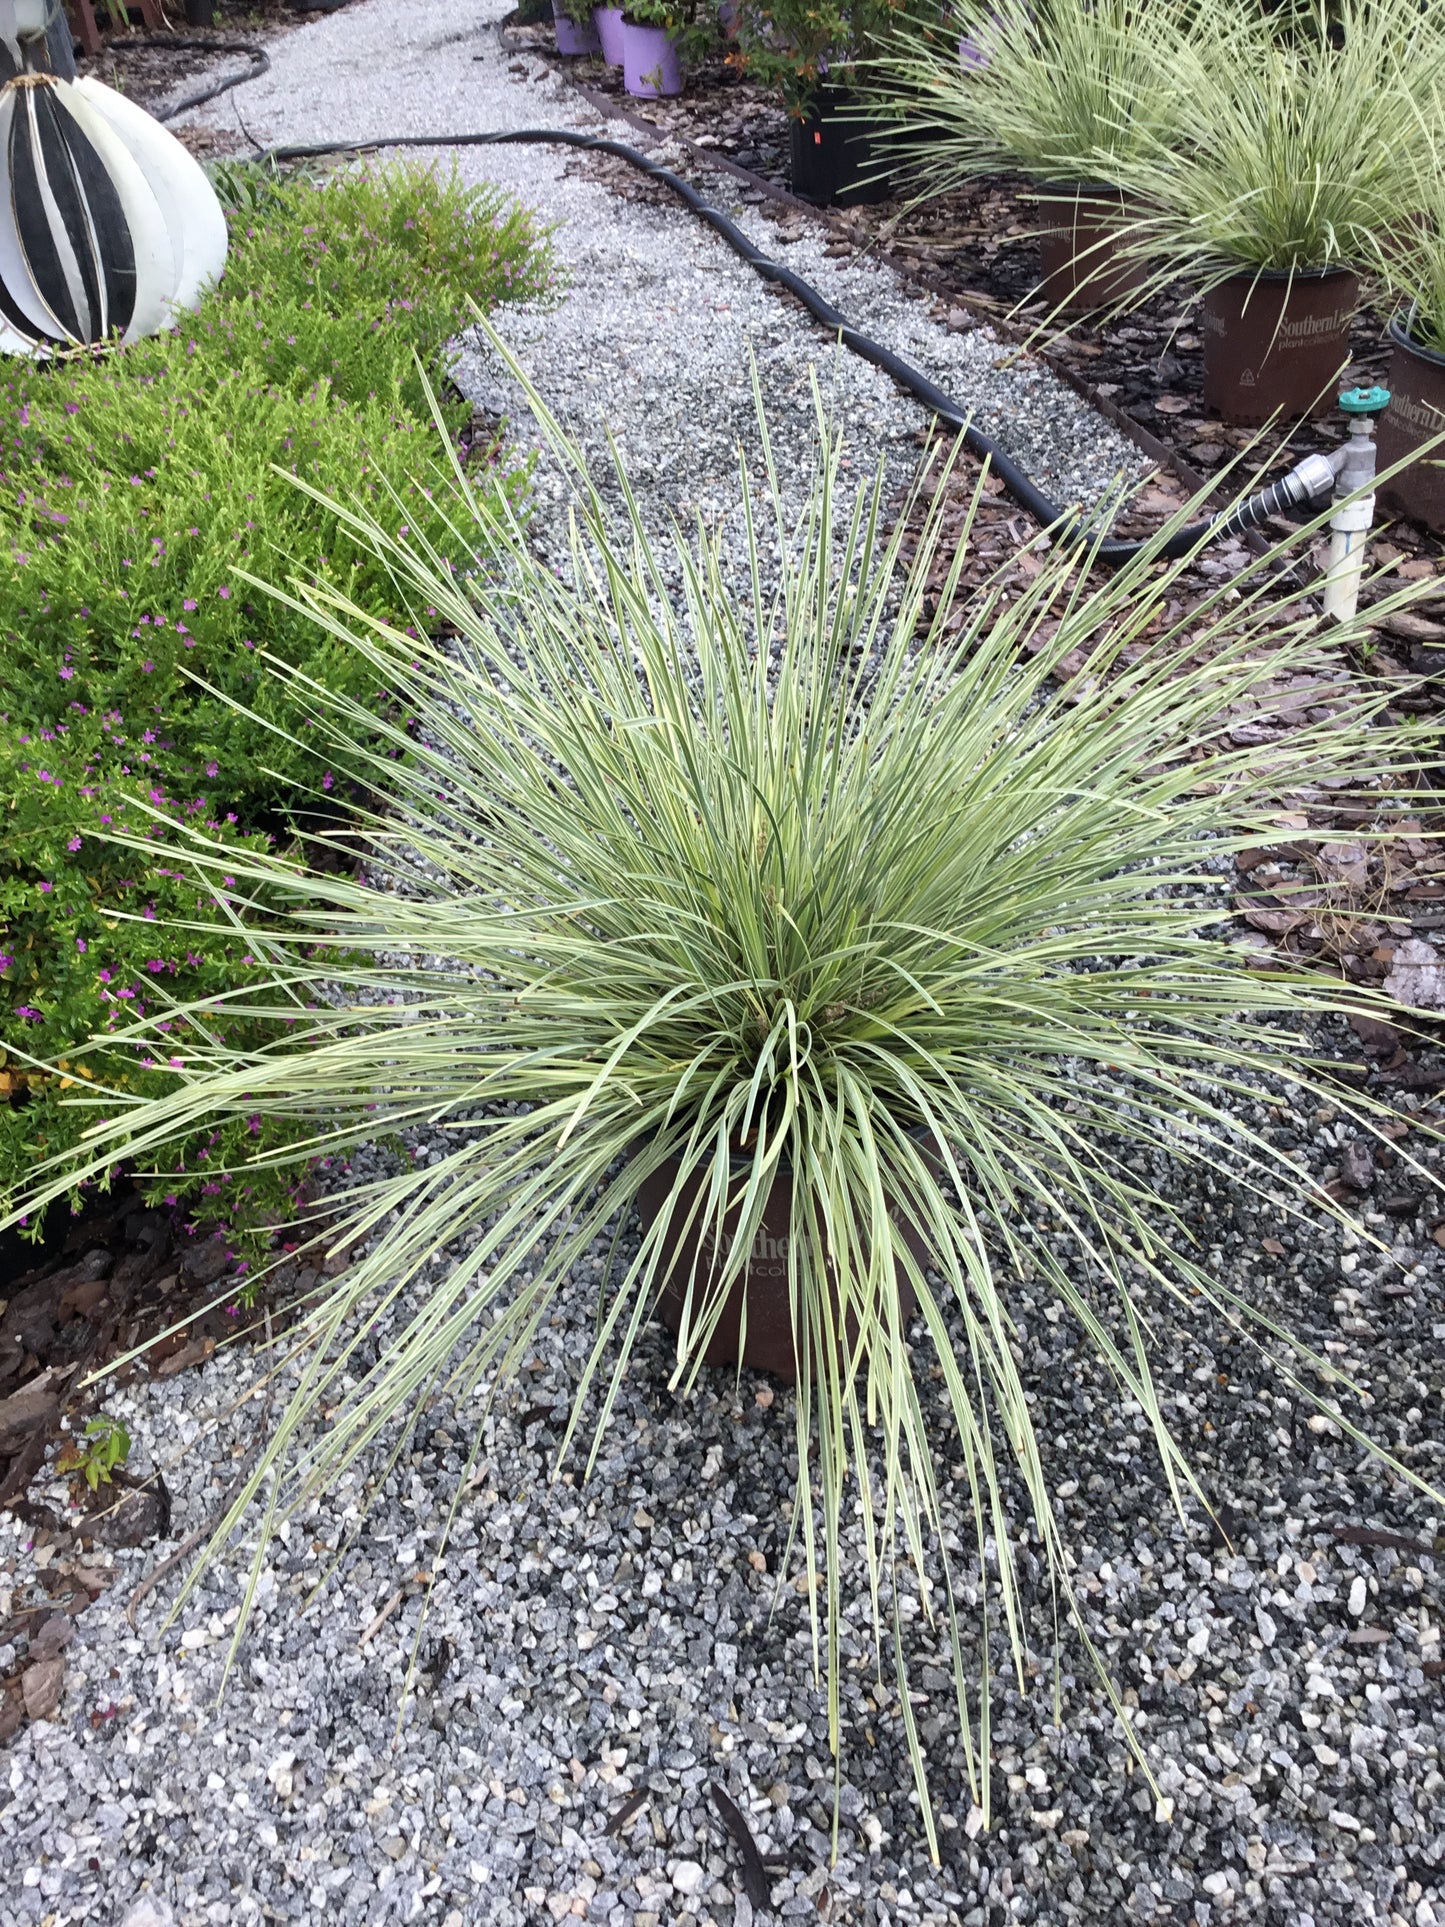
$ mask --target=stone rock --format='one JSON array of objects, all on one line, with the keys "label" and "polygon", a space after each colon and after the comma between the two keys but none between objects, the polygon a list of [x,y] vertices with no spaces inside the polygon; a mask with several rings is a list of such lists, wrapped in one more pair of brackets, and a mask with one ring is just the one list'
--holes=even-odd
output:
[{"label": "stone rock", "polygon": [[1384,990],[1402,1003],[1416,1008],[1445,1009],[1445,958],[1430,944],[1416,938],[1395,945],[1391,968],[1384,980]]},{"label": "stone rock", "polygon": [[136,1901],[120,1920],[119,1927],[174,1927],[175,1915],[169,1904],[157,1897],[146,1895]]},{"label": "stone rock", "polygon": [[672,1870],[672,1884],[678,1893],[689,1896],[699,1893],[703,1887],[706,1877],[703,1867],[695,1861],[684,1860],[677,1863]]}]

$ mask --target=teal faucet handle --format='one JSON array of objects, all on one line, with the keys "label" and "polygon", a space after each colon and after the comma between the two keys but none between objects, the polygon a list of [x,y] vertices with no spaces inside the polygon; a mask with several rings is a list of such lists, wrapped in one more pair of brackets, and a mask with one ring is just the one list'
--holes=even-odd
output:
[{"label": "teal faucet handle", "polygon": [[1356,387],[1339,393],[1338,401],[1341,411],[1352,416],[1379,415],[1390,401],[1390,391],[1382,386],[1377,385],[1369,387]]}]

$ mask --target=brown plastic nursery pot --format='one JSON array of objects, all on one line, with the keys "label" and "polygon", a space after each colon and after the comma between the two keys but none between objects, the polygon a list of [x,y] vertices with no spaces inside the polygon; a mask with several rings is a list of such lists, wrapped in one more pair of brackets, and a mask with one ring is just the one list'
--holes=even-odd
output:
[{"label": "brown plastic nursery pot", "polygon": [[[792,1384],[797,1377],[788,1276],[792,1199],[792,1173],[783,1171],[774,1179],[745,1273],[732,1285],[702,1362],[710,1366],[734,1366],[739,1362],[743,1304],[747,1304],[746,1339],[741,1348],[741,1363]],[[703,1301],[721,1258],[727,1259],[741,1213],[734,1209],[725,1216],[720,1255],[711,1225],[688,1224],[688,1213],[707,1179],[701,1170],[678,1191],[670,1213],[679,1230],[669,1276],[656,1308],[659,1317],[675,1334],[680,1328],[688,1280],[694,1284],[694,1305]],[[678,1165],[669,1159],[645,1180],[638,1193],[637,1210],[648,1227],[665,1213],[677,1181]],[[930,1252],[917,1230],[895,1215],[894,1220],[909,1251],[922,1266],[930,1261]],[[896,1281],[901,1315],[906,1321],[916,1309],[916,1295],[901,1270]],[[665,1252],[671,1239],[667,1226],[663,1232]]]},{"label": "brown plastic nursery pot", "polygon": [[1037,292],[1051,309],[1078,315],[1108,307],[1145,287],[1150,275],[1148,264],[1121,253],[1118,228],[1129,217],[1130,207],[1121,191],[1103,182],[1055,185],[1039,192],[1040,212],[1049,225],[1039,230],[1041,278]]},{"label": "brown plastic nursery pot", "polygon": [[1386,382],[1391,400],[1378,420],[1376,436],[1378,465],[1381,470],[1405,460],[1410,464],[1381,486],[1382,501],[1438,532],[1445,532],[1445,443],[1440,443],[1422,458],[1414,459],[1417,450],[1445,432],[1445,356],[1413,341],[1407,322],[1397,317],[1389,325],[1393,353]]},{"label": "brown plastic nursery pot", "polygon": [[1202,314],[1204,393],[1205,406],[1228,422],[1246,426],[1264,423],[1277,413],[1291,419],[1320,415],[1334,405],[1339,376],[1349,359],[1348,334],[1358,301],[1358,278],[1350,269],[1332,268],[1318,270],[1243,272],[1229,277],[1205,295]]}]

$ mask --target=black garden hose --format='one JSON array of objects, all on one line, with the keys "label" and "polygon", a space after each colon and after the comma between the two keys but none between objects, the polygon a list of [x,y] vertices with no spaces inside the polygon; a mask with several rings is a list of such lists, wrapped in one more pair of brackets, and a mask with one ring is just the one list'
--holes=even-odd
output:
[{"label": "black garden hose", "polygon": [[215,83],[166,107],[152,116],[161,121],[166,121],[209,102],[236,87],[259,78],[271,69],[269,56],[263,48],[249,43],[189,36],[165,35],[166,36],[126,38],[116,44],[126,52],[132,48],[242,54],[250,57],[252,64],[247,71],[227,76]]},{"label": "black garden hose", "polygon": [[[972,423],[966,410],[921,372],[878,341],[856,329],[810,282],[757,248],[729,217],[706,201],[693,185],[624,142],[573,129],[534,129],[380,137],[362,141],[278,145],[258,154],[258,161],[286,162],[405,147],[445,148],[515,144],[553,144],[609,154],[664,186],[710,227],[763,279],[786,289],[851,352],[879,368],[944,423],[959,430],[969,451],[986,461],[1016,501],[1056,542],[1088,545],[1093,559],[1109,567],[1125,564],[1147,551],[1164,559],[1181,559],[1209,540],[1241,533],[1310,498],[1310,492],[1294,471],[1222,513],[1177,530],[1165,540],[1126,541],[1094,537],[1086,517],[1051,500],[1013,457]],[[264,63],[162,111],[159,118],[166,119],[256,77],[269,65],[263,50],[225,42],[226,50],[251,53]],[[218,44],[170,41],[153,44]]]}]

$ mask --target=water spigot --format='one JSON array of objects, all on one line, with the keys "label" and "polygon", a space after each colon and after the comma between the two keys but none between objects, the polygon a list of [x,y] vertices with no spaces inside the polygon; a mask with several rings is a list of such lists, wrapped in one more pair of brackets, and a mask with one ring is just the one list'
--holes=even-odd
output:
[{"label": "water spigot", "polygon": [[1351,417],[1373,417],[1381,414],[1390,401],[1390,391],[1382,386],[1376,385],[1369,387],[1356,387],[1342,391],[1338,397],[1338,404],[1342,412]]},{"label": "water spigot", "polygon": [[1374,435],[1375,419],[1389,402],[1390,394],[1384,387],[1376,385],[1368,388],[1357,387],[1343,391],[1338,398],[1339,407],[1347,419],[1350,431],[1347,439],[1329,458],[1335,479],[1334,496],[1336,500],[1370,489],[1374,481],[1376,462]]},{"label": "water spigot", "polygon": [[1334,477],[1334,512],[1330,518],[1331,550],[1323,590],[1323,613],[1341,620],[1351,620],[1357,612],[1365,549],[1373,519],[1376,464],[1375,418],[1390,401],[1389,391],[1379,385],[1342,391],[1337,400],[1349,424],[1349,437],[1327,458]]}]

